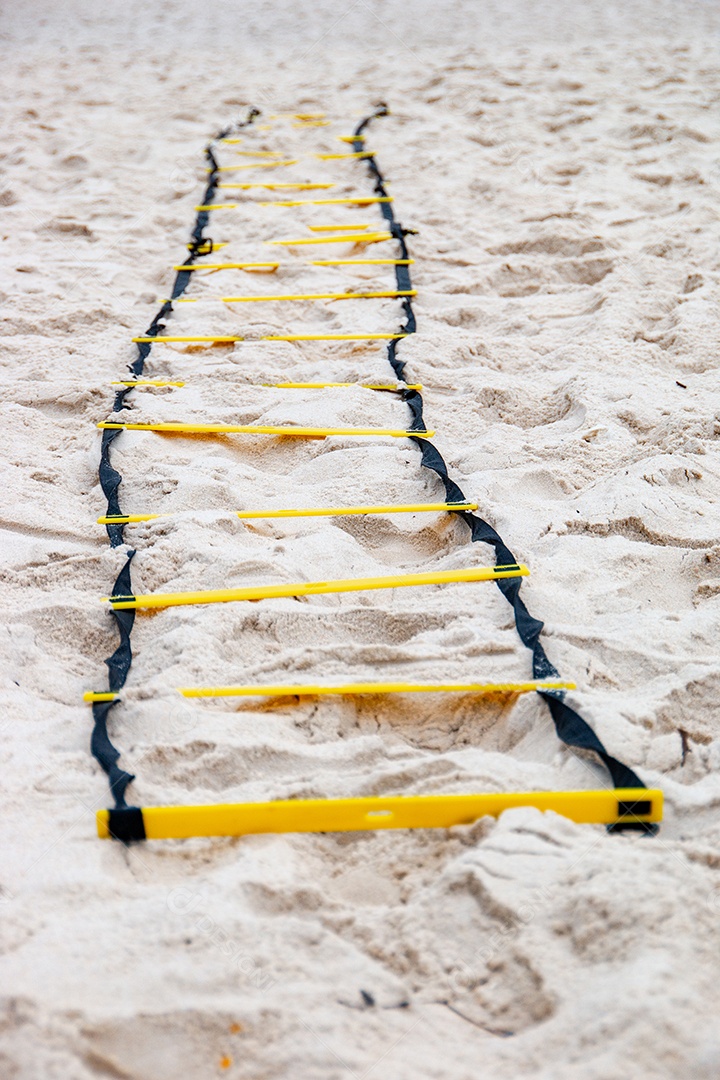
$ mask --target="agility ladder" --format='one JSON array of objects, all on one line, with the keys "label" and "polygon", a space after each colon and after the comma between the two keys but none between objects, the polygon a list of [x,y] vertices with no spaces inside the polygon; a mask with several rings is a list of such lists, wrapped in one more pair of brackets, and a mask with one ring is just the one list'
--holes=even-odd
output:
[{"label": "agility ladder", "polygon": [[[298,832],[400,828],[446,828],[518,805],[553,810],[576,821],[652,832],[662,817],[662,791],[647,789],[633,771],[609,754],[589,725],[563,699],[574,684],[562,681],[539,641],[543,624],[530,615],[520,597],[520,579],[528,570],[519,564],[496,531],[473,512],[478,506],[468,501],[449,473],[424,424],[421,386],[407,382],[397,352],[400,341],[416,331],[407,231],[398,222],[373,152],[366,150],[364,131],[373,119],[388,114],[382,105],[345,139],[354,147],[349,154],[317,154],[322,160],[350,159],[366,164],[376,195],[312,201],[378,206],[388,231],[368,232],[368,225],[312,227],[326,236],[273,242],[287,247],[331,242],[398,243],[398,258],[311,260],[311,265],[386,264],[394,266],[396,289],[358,294],[314,294],[219,298],[225,302],[288,301],[394,298],[400,300],[406,320],[396,333],[274,336],[263,340],[387,340],[387,355],[397,383],[370,387],[399,393],[409,409],[412,423],[405,429],[343,429],[184,424],[139,424],[102,422],[100,481],[108,502],[107,513],[97,520],[106,526],[111,546],[121,545],[125,526],[164,515],[122,513],[117,493],[122,479],[110,462],[110,446],[123,430],[229,435],[247,433],[323,438],[333,434],[410,437],[421,451],[421,464],[437,474],[445,487],[446,502],[433,504],[237,511],[239,518],[443,511],[457,514],[470,529],[471,539],[494,547],[496,566],[454,571],[189,593],[136,596],[131,587],[131,551],[108,599],[121,639],[108,661],[109,691],[84,694],[93,707],[94,721],[91,750],[108,776],[115,807],[97,814],[98,835],[128,842],[143,839],[294,831]],[[268,685],[179,688],[183,697],[349,695],[432,692],[499,693],[538,692],[548,706],[559,737],[566,745],[594,752],[608,768],[614,787],[603,791],[535,792],[278,801],[267,803],[138,808],[126,805],[126,788],[134,777],[118,766],[119,752],[108,739],[107,714],[118,702],[132,662],[130,636],[137,609],[410,586],[493,579],[512,607],[520,639],[532,651],[533,681],[512,683],[383,683]],[[205,149],[209,176],[184,263],[177,265],[173,290],[144,335],[133,338],[139,354],[129,368],[133,378],[119,381],[112,412],[121,412],[128,394],[142,386],[183,386],[183,382],[141,379],[153,344],[180,341],[224,344],[243,340],[237,335],[203,336],[164,335],[165,321],[182,297],[197,269],[273,272],[280,263],[198,263],[221,247],[205,236],[211,211],[238,207],[212,202],[218,187],[308,190],[332,187],[331,183],[220,184],[220,174],[229,169],[291,165],[294,159],[227,167],[217,164],[215,146],[236,141],[230,134],[252,124],[259,110],[251,110],[246,121],[220,132]],[[354,384],[285,383],[286,388]],[[284,200],[272,205],[296,206],[308,200]],[[276,154],[247,152],[248,157],[281,157]]]}]

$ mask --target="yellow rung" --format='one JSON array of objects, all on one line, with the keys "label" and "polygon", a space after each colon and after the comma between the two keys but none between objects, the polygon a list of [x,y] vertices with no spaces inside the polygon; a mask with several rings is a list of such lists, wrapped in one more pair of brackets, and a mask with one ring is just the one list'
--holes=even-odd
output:
[{"label": "yellow rung", "polygon": [[[465,502],[463,503],[448,503],[355,507],[335,509],[318,509],[314,508],[289,510],[249,511],[235,511],[239,519],[301,517],[310,516],[335,516],[367,514],[444,511],[472,511],[477,509],[477,503]],[[163,514],[141,514],[139,515],[128,515],[102,516],[97,519],[98,525],[139,523],[173,515]],[[314,384],[274,384],[278,386],[310,385]],[[347,386],[355,384],[316,384]],[[394,389],[394,387],[382,387],[382,389]]]},{"label": "yellow rung", "polygon": [[358,244],[376,243],[393,239],[392,234],[388,233],[361,233],[363,234],[321,237],[303,238],[284,240],[265,241],[274,245],[293,246],[351,242]]},{"label": "yellow rung", "polygon": [[[283,183],[267,183],[256,182],[252,183],[224,184],[218,184],[218,188],[234,188],[246,190],[250,189],[259,188],[270,190],[288,189],[299,190],[305,190],[328,189],[337,185],[333,182],[317,182],[293,183],[289,182]],[[236,167],[230,166],[218,171],[232,170]]]},{"label": "yellow rung", "polygon": [[258,270],[262,267],[272,271],[276,270],[281,264],[277,262],[247,262],[245,263],[206,264],[198,264],[189,266],[179,265],[172,268],[177,271],[182,270],[192,271],[205,270],[239,269],[254,270]]},{"label": "yellow rung", "polygon": [[404,333],[397,334],[385,333],[374,333],[372,334],[345,334],[311,335],[301,335],[267,336],[259,339],[263,341],[283,341],[287,342],[300,341],[334,341],[332,340],[345,341],[380,340],[398,340],[408,335]]},{"label": "yellow rung", "polygon": [[[280,335],[266,336],[259,339],[261,341],[282,341],[287,342],[300,341],[369,340],[395,340],[408,336],[403,333],[396,334],[386,333],[372,333],[370,334],[338,334]],[[183,342],[190,343],[194,342],[229,343],[244,341],[245,337],[234,335],[166,335],[153,337],[149,336],[141,336],[132,338],[132,343],[162,343]]]},{"label": "yellow rung", "polygon": [[409,290],[388,290],[360,293],[297,294],[289,294],[250,296],[231,296],[216,298],[191,298],[179,298],[172,303],[199,303],[208,302],[229,303],[252,302],[268,302],[340,300],[389,298],[396,298],[416,295],[416,289]]},{"label": "yellow rung", "polygon": [[119,695],[113,692],[92,692],[88,691],[83,694],[83,700],[88,703],[99,702],[103,702],[119,700]]},{"label": "yellow rung", "polygon": [[[552,811],[580,824],[614,824],[620,822],[658,822],[662,820],[663,794],[659,789],[633,788],[605,789],[607,790],[506,792],[483,794],[388,796],[343,799],[279,800],[273,802],[145,807],[140,811],[146,839],[175,839],[204,836],[238,836],[256,833],[359,831],[382,829],[419,828],[446,828],[470,824],[484,816],[497,817],[510,808],[531,807],[543,812]],[[98,838],[111,839],[111,827],[121,828],[123,811],[99,810],[96,816]]]},{"label": "yellow rung", "polygon": [[[229,242],[213,242],[212,251],[214,251],[224,247],[229,246]],[[190,250],[192,250],[194,246],[192,243],[189,243],[185,246]],[[191,269],[191,267],[184,266],[180,269]],[[202,255],[202,250],[198,254]],[[208,250],[207,254],[211,253]]]},{"label": "yellow rung", "polygon": [[373,156],[373,152],[367,151],[356,151],[358,152],[344,153],[318,153],[314,156],[322,160],[334,160],[349,159],[368,158]]},{"label": "yellow rung", "polygon": [[530,680],[521,682],[489,683],[412,683],[406,682],[372,683],[272,685],[251,685],[177,688],[179,693],[186,698],[253,696],[258,697],[349,695],[439,692],[444,693],[501,694],[516,694],[547,690],[574,690],[577,686],[574,682],[545,680]]},{"label": "yellow rung", "polygon": [[205,211],[229,209],[237,209],[239,204],[235,203],[213,203],[209,204],[203,204],[194,206],[195,211]]},{"label": "yellow rung", "polygon": [[355,197],[350,197],[331,199],[299,200],[288,200],[262,201],[259,205],[268,206],[293,207],[307,205],[360,205],[364,206],[379,203],[388,203],[393,201],[393,197],[369,197],[357,196]]},{"label": "yellow rung", "polygon": [[339,259],[335,260],[312,260],[311,265],[323,266],[344,265],[409,265],[414,263],[414,259]]},{"label": "yellow rung", "polygon": [[282,388],[314,389],[344,387],[358,387],[381,391],[398,391],[411,390],[422,391],[422,384],[393,383],[389,384],[369,384],[353,382],[293,382],[288,381],[261,385]]},{"label": "yellow rung", "polygon": [[109,515],[102,516],[97,519],[97,524],[108,525],[114,525],[136,523],[157,519],[162,517],[171,516],[166,514],[144,514],[140,515],[117,515],[113,516]]},{"label": "yellow rung", "polygon": [[237,517],[241,519],[274,518],[288,518],[318,516],[342,516],[376,514],[410,513],[443,511],[468,512],[478,509],[477,503],[465,501],[456,503],[433,503],[398,505],[364,506],[356,506],[341,508],[312,508],[254,511],[243,511],[237,512]]},{"label": "yellow rung", "polygon": [[152,336],[141,336],[132,338],[132,343],[151,343],[156,342],[160,343],[177,342],[200,342],[223,343],[232,343],[245,340],[242,336],[232,335],[214,335],[204,336],[182,335]]},{"label": "yellow rung", "polygon": [[[219,271],[230,269],[240,269],[252,272],[273,272],[282,265],[295,265],[291,263],[282,264],[278,262],[242,262],[240,263],[218,263],[214,264],[206,263],[190,265],[176,265],[171,268],[176,271],[182,270],[191,272],[205,270]],[[322,266],[349,265],[409,265],[414,263],[414,259],[351,259],[323,260],[309,260],[307,265]],[[318,231],[328,231],[329,227],[313,227]]]},{"label": "yellow rung", "polygon": [[360,224],[341,224],[319,225],[308,225],[309,230],[313,232],[341,232],[349,230],[363,231],[371,227],[367,222]]},{"label": "yellow rung", "polygon": [[233,138],[222,138],[218,140],[219,142],[230,145],[231,144],[238,144],[244,140],[240,137],[235,137]]},{"label": "yellow rung", "polygon": [[147,380],[120,380],[111,382],[110,385],[120,385],[128,387],[144,386],[163,387],[185,387],[184,381],[166,381],[149,379]]},{"label": "yellow rung", "polygon": [[529,575],[529,569],[521,563],[510,566],[478,567],[458,570],[436,571],[369,578],[360,578],[266,586],[256,586],[233,589],[202,591],[182,593],[103,597],[102,601],[109,601],[115,609],[150,608],[245,601],[253,601],[270,598],[280,598],[405,587],[464,582],[488,581]]},{"label": "yellow rung", "polygon": [[220,166],[217,170],[207,169],[208,173],[215,171],[219,172],[232,171],[236,171],[259,168],[272,168],[290,166],[298,163],[299,159],[291,159],[293,160],[262,162],[256,162],[242,165]]},{"label": "yellow rung", "polygon": [[404,429],[338,428],[265,425],[234,425],[178,423],[171,422],[154,424],[101,422],[96,427],[105,430],[128,430],[199,434],[261,434],[296,437],[323,438],[331,436],[387,436],[401,438],[420,435],[424,438],[432,438],[434,431],[411,431]]},{"label": "yellow rung", "polygon": [[348,135],[346,136],[338,136],[337,138],[341,141],[348,143],[352,143],[356,141],[363,142],[365,141],[365,135]]},{"label": "yellow rung", "polygon": [[287,118],[298,120],[308,120],[321,119],[326,117],[326,113],[322,112],[312,113],[302,113],[280,112],[282,113],[270,115],[271,120]]}]

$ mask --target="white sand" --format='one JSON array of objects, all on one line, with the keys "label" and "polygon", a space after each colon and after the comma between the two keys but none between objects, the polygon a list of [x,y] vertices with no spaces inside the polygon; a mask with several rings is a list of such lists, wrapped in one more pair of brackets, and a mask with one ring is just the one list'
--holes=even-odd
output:
[{"label": "white sand", "polygon": [[[3,244],[2,531],[3,856],[2,860],[2,1080],[278,1078],[617,1080],[720,1076],[716,964],[720,907],[718,694],[720,395],[717,373],[720,167],[716,4],[423,3],[197,5],[35,3],[5,14],[0,202]],[[110,411],[111,389],[172,281],[201,191],[203,140],[254,102],[266,112],[327,110],[333,126],[302,133],[286,124],[266,133],[267,149],[328,149],[380,98],[394,111],[372,127],[372,142],[412,241],[419,335],[400,347],[411,378],[425,384],[426,418],[459,483],[534,574],[522,589],[531,611],[545,620],[548,655],[579,690],[570,696],[613,752],[666,792],[666,820],[659,838],[617,837],[528,809],[465,830],[155,842],[129,849],[95,839],[94,810],[109,803],[104,775],[89,754],[90,715],[81,692],[102,686],[116,636],[100,602],[125,558],[93,523],[106,507],[97,481],[98,423]],[[604,773],[561,748],[544,705],[530,696],[502,705],[468,697],[331,700],[266,708],[231,701],[177,704],[176,685],[273,679],[528,678],[531,663],[492,584],[173,611],[137,619],[129,689],[110,726],[140,804],[606,785]],[[282,444],[259,438],[194,442],[138,433],[121,436],[115,454],[125,512],[208,510],[132,528],[135,588],[144,592],[484,564],[492,560],[459,523],[436,517],[239,523],[230,511],[245,507],[439,499],[441,490],[406,441]],[[383,346],[241,344],[231,351],[155,348],[146,375],[187,379],[186,389],[136,394],[133,419],[404,425],[407,413],[394,399],[367,391],[285,392],[248,385],[278,378],[388,379]],[[396,303],[184,309],[172,326],[266,333],[393,328]],[[232,240],[222,259],[268,258],[264,237],[300,235],[308,222],[379,220],[378,211],[251,209],[213,218],[211,236]],[[299,270],[268,278],[220,274],[192,284],[190,296],[328,290],[355,282],[348,272]],[[369,190],[360,166],[309,161],[306,172]],[[382,270],[361,275],[382,288],[392,279]]]}]

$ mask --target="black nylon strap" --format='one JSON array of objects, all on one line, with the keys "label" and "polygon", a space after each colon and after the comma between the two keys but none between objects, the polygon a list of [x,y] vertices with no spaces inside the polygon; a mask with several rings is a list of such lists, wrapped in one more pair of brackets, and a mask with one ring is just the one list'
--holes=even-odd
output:
[{"label": "black nylon strap", "polygon": [[[539,695],[547,704],[559,739],[569,747],[594,753],[605,765],[615,787],[645,788],[644,784],[633,770],[608,753],[602,742],[586,721],[565,702],[565,691],[539,691]],[[496,584],[513,609],[516,628],[521,640],[532,653],[533,678],[538,679],[559,678],[559,672],[549,660],[539,639],[544,624],[531,616],[520,596],[521,578],[497,579]],[[486,543],[494,547],[496,565],[511,565],[518,561],[494,528],[475,513],[456,512],[470,529],[472,541]],[[461,488],[449,475],[446,463],[437,448],[420,436],[411,436],[422,452],[421,464],[436,473],[443,483],[448,501],[468,501]],[[390,230],[400,247],[400,258],[409,259],[405,237],[410,234],[394,217],[393,203],[379,204]],[[405,391],[404,398],[412,414],[411,431],[425,432],[422,395],[416,391]],[[388,114],[388,107],[382,102],[371,115],[363,119],[355,129],[353,145],[355,151],[364,151],[364,141],[360,136],[374,119]],[[362,159],[366,164],[376,192],[387,195],[384,179],[374,155]],[[397,378],[404,382],[405,363],[398,359],[397,352],[402,340],[393,340],[388,345],[388,360]],[[395,265],[395,272],[398,291],[412,290],[410,269],[408,265]],[[416,322],[410,297],[402,301],[406,321],[400,330],[407,335],[416,332]],[[658,831],[652,826],[640,826],[647,831]]]}]

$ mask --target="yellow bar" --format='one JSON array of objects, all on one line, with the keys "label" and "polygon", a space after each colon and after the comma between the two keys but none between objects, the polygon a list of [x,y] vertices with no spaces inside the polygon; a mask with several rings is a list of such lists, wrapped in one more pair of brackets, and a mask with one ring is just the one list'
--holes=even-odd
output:
[{"label": "yellow bar", "polygon": [[223,138],[217,141],[226,144],[238,144],[243,141],[242,137],[236,137],[234,138]]},{"label": "yellow bar", "polygon": [[143,386],[166,387],[170,386],[175,387],[184,387],[185,383],[181,381],[144,380],[121,380],[119,381],[114,381],[109,385],[120,385],[128,387]]},{"label": "yellow bar", "polygon": [[361,293],[295,294],[264,295],[254,296],[231,296],[216,298],[179,298],[172,303],[209,302],[231,303],[246,302],[270,302],[340,300],[386,298],[396,298],[408,296],[415,296],[417,291],[414,289],[405,291],[389,290]]},{"label": "yellow bar", "polygon": [[235,203],[213,203],[209,204],[203,204],[194,206],[195,211],[207,211],[223,209],[237,209],[239,204]]},{"label": "yellow bar", "polygon": [[[464,502],[466,503],[438,503],[410,505],[367,507],[357,507],[334,509],[322,509],[312,508],[306,509],[235,512],[240,519],[316,516],[336,516],[360,514],[447,511],[472,511],[477,509],[477,503]],[[169,516],[168,514],[142,514],[134,515],[101,516],[97,520],[97,524],[126,524],[143,522]],[[333,385],[348,386],[357,384],[331,384]],[[274,384],[280,386],[284,384]]]},{"label": "yellow bar", "polygon": [[414,259],[354,259],[321,260],[313,260],[310,265],[324,266],[345,265],[409,265],[414,263]]},{"label": "yellow bar", "polygon": [[[296,190],[307,190],[328,189],[337,185],[333,182],[328,182],[266,183],[255,182],[253,183],[219,184],[218,188],[230,188],[247,190],[257,188],[269,190],[291,189]],[[231,166],[226,169],[231,170],[236,167]]]},{"label": "yellow bar", "polygon": [[168,336],[141,336],[132,338],[132,343],[150,343],[157,342],[161,343],[174,342],[218,342],[231,343],[245,340],[242,336],[232,335],[203,336],[183,335],[170,335]]},{"label": "yellow bar", "polygon": [[162,518],[170,515],[150,514],[143,514],[141,515],[132,515],[102,516],[97,519],[97,523],[102,525],[117,524],[122,524],[137,523]]},{"label": "yellow bar", "polygon": [[[293,263],[267,262],[247,262],[243,263],[230,263],[212,264],[206,263],[190,265],[176,265],[171,268],[176,271],[184,270],[189,271],[213,270],[217,271],[229,269],[258,270],[267,268],[270,273],[283,265],[294,265]],[[326,260],[308,260],[308,265],[318,266],[355,265],[409,265],[414,263],[414,259],[373,259],[350,258],[346,259]],[[329,231],[330,227],[324,226],[322,227],[312,227],[316,231]],[[341,228],[348,228],[352,226],[344,226]]]},{"label": "yellow bar", "polygon": [[371,227],[367,222],[362,224],[342,224],[320,225],[308,225],[309,230],[313,232],[343,232],[349,230],[363,231]]},{"label": "yellow bar", "polygon": [[342,141],[346,143],[352,143],[356,141],[363,142],[365,141],[365,135],[349,135],[347,136],[338,136],[339,141]]},{"label": "yellow bar", "polygon": [[389,384],[367,384],[352,382],[291,382],[287,381],[271,384],[262,384],[260,385],[281,388],[313,389],[343,387],[357,387],[385,391],[422,390],[422,384],[393,383]]},{"label": "yellow bar", "polygon": [[[294,159],[283,161],[257,162],[241,165],[225,166],[219,167],[216,171],[220,172],[227,171],[235,171],[258,168],[272,168],[288,166],[298,163],[299,159]],[[212,172],[213,170],[207,168],[206,172]]]},{"label": "yellow bar", "polygon": [[266,241],[266,243],[277,245],[293,246],[319,244],[352,242],[355,243],[374,243],[394,239],[390,233],[378,233],[364,234],[347,235],[327,237],[299,238],[297,239]]},{"label": "yellow bar", "polygon": [[263,201],[258,205],[265,206],[271,206],[292,207],[306,205],[354,205],[363,206],[380,203],[388,203],[393,201],[393,197],[371,197],[358,196],[351,197],[331,199],[268,201]]},{"label": "yellow bar", "polygon": [[234,589],[121,597],[103,597],[103,601],[109,601],[115,610],[135,608],[160,608],[198,604],[221,603],[247,600],[252,601],[270,598],[280,598],[438,584],[495,580],[503,578],[528,576],[529,570],[524,564],[517,564],[512,566],[480,567],[459,570],[437,571],[370,578],[347,579],[268,586],[256,586]]},{"label": "yellow bar", "polygon": [[[373,333],[371,334],[339,334],[323,335],[319,334],[303,335],[277,335],[261,337],[259,341],[294,341],[371,340],[401,339],[408,334]],[[170,335],[154,337],[144,336],[132,338],[133,343],[203,342],[220,343],[232,343],[246,340],[242,336],[232,335],[203,336],[185,335]]]},{"label": "yellow bar", "polygon": [[314,113],[302,113],[280,112],[282,113],[270,115],[269,119],[273,120],[287,118],[299,120],[308,120],[321,119],[326,117],[326,113],[322,112]]},{"label": "yellow bar", "polygon": [[281,264],[277,262],[245,262],[243,263],[207,264],[197,264],[189,266],[177,265],[172,268],[177,271],[182,270],[192,271],[205,270],[242,269],[272,268],[275,271]]},{"label": "yellow bar", "polygon": [[[229,242],[214,242],[212,246],[212,251],[217,250],[224,247],[229,246]],[[190,250],[194,249],[193,248],[193,244],[189,243],[185,246]],[[184,266],[180,269],[190,269],[191,267]],[[203,255],[202,248],[198,253],[199,255]],[[208,248],[207,254],[210,254],[209,243]]]},{"label": "yellow bar", "polygon": [[374,152],[366,151],[357,151],[359,152],[343,153],[318,153],[314,155],[319,159],[324,160],[356,159],[372,157]]},{"label": "yellow bar", "polygon": [[92,692],[88,691],[83,694],[83,700],[90,703],[95,702],[104,702],[117,700],[119,699],[119,695],[113,692]]},{"label": "yellow bar", "polygon": [[313,340],[324,341],[328,341],[337,340],[341,341],[364,340],[395,340],[403,338],[408,335],[404,333],[397,334],[383,333],[375,333],[371,334],[303,335],[267,336],[259,339],[263,341],[309,341]]},{"label": "yellow bar", "polygon": [[235,686],[178,688],[178,693],[187,698],[226,697],[262,697],[311,696],[381,694],[436,692],[440,693],[515,694],[549,690],[576,690],[576,683],[564,681],[530,680],[522,682],[490,683],[410,683],[406,682],[388,683],[354,683],[330,685],[301,684],[293,685],[243,685]]},{"label": "yellow bar", "polygon": [[473,511],[477,509],[477,503],[466,502],[456,503],[432,503],[400,505],[358,506],[339,508],[310,508],[236,512],[239,519],[269,518],[288,518],[314,516],[336,516],[378,514],[409,513],[444,511]]},{"label": "yellow bar", "polygon": [[431,438],[435,431],[411,431],[403,429],[335,428],[287,426],[250,425],[195,424],[189,423],[157,423],[153,424],[101,422],[96,427],[106,430],[130,430],[196,434],[262,434],[282,436],[320,438],[331,436],[372,436],[407,437],[420,435],[424,438]]},{"label": "yellow bar", "polygon": [[[562,791],[502,792],[487,794],[392,796],[340,799],[280,800],[274,802],[183,806],[163,806],[142,808],[146,839],[187,838],[197,836],[238,836],[255,833],[358,831],[406,828],[445,828],[472,823],[482,816],[497,817],[507,809],[524,806],[557,813],[579,824],[612,824],[621,821],[654,823],[662,820],[663,794],[660,789],[625,788],[590,791]],[[96,814],[98,838],[109,839],[109,810],[100,810]],[[649,813],[620,814],[621,803],[649,808]]]}]

